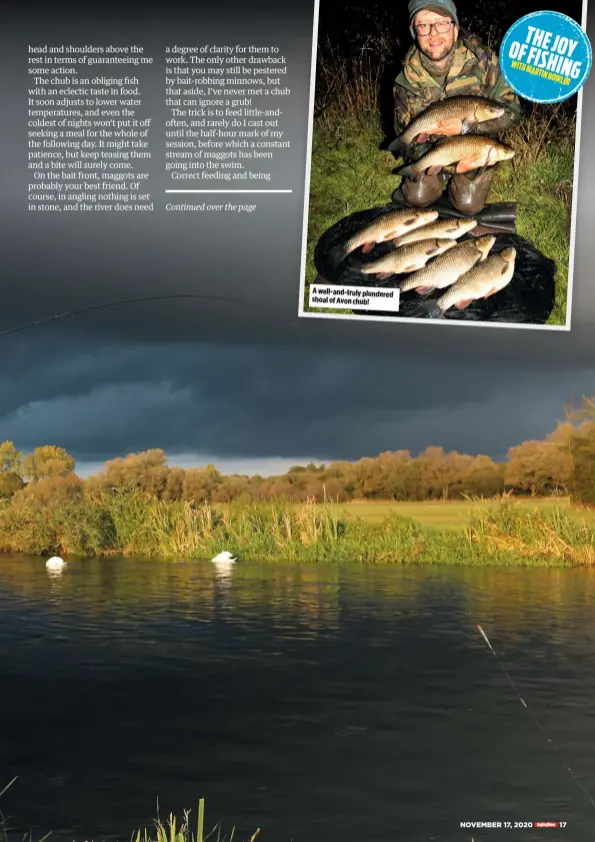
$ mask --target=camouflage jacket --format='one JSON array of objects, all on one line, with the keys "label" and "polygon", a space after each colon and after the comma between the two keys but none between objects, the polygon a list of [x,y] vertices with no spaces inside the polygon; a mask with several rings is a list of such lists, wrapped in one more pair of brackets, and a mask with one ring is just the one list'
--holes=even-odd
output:
[{"label": "camouflage jacket", "polygon": [[410,48],[403,63],[404,67],[394,82],[394,99],[395,107],[394,122],[396,134],[400,135],[414,117],[421,113],[433,102],[455,95],[476,95],[488,97],[501,103],[506,107],[506,112],[501,118],[489,121],[473,129],[477,133],[499,134],[520,119],[521,105],[519,99],[506,82],[501,72],[497,55],[483,44],[480,39],[460,29],[453,60],[447,76],[439,82],[422,64],[420,52],[415,44]]}]

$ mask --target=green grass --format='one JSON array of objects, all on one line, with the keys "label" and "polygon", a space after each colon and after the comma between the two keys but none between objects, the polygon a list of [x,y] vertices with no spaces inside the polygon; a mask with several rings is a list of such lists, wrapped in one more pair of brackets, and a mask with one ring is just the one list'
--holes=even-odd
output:
[{"label": "green grass", "polygon": [[[411,502],[375,501],[363,501],[333,504],[334,509],[342,516],[357,516],[367,521],[378,523],[391,514],[395,514],[416,520],[425,527],[437,529],[462,530],[468,527],[472,519],[484,508],[496,508],[500,505],[498,501],[433,501]],[[595,522],[595,512],[571,506],[570,501],[566,498],[517,498],[510,504],[526,511],[536,510],[542,513],[547,513],[559,508],[573,521],[581,524]]]},{"label": "green grass", "polygon": [[[495,175],[489,202],[517,202],[517,232],[557,264],[555,306],[547,323],[562,326],[566,321],[569,249],[569,223],[574,165],[574,121],[568,120],[554,132],[543,113],[533,111],[520,128],[513,128],[508,139],[518,151],[517,158],[499,166]],[[308,231],[308,255],[304,307],[309,313],[315,310],[308,306],[309,286],[316,278],[313,256],[316,243],[322,234],[340,219],[352,213],[388,203],[401,178],[390,173],[399,164],[391,153],[378,150],[383,137],[376,112],[359,112],[355,110],[334,118],[328,115],[314,122]],[[350,312],[316,308],[315,312]]]},{"label": "green grass", "polygon": [[568,503],[512,502],[507,498],[483,503],[323,504],[310,503],[298,505],[254,503],[213,507],[206,503],[197,508],[186,502],[162,502],[140,493],[129,492],[59,503],[17,502],[4,508],[0,520],[0,551],[30,555],[94,556],[121,555],[140,558],[185,559],[208,559],[225,548],[244,561],[293,563],[440,564],[593,564],[590,553],[595,553],[595,519],[570,508]]}]

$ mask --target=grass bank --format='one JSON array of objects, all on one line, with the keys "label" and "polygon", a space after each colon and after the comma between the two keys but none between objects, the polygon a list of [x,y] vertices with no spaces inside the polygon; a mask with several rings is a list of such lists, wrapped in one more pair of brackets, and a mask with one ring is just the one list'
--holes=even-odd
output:
[{"label": "grass bank", "polygon": [[595,561],[595,522],[571,517],[567,507],[557,505],[531,509],[504,500],[471,506],[469,523],[461,529],[430,528],[393,510],[380,520],[358,518],[353,505],[349,513],[338,505],[309,503],[304,505],[263,504],[235,505],[219,508],[205,504],[197,508],[186,502],[164,502],[136,493],[130,492],[43,506],[22,502],[6,506],[0,513],[0,551],[33,555],[97,556],[118,555],[143,558],[206,559],[226,548],[245,561],[326,563],[411,564],[521,565],[525,564],[590,565]]},{"label": "grass bank", "polygon": [[[522,123],[512,128],[503,138],[517,149],[516,158],[497,167],[489,202],[513,202],[517,204],[517,232],[557,264],[555,305],[547,324],[565,325],[567,303],[571,209],[574,166],[575,120],[561,108],[554,110],[536,106],[529,109]],[[338,220],[352,213],[388,203],[401,178],[391,173],[399,163],[391,153],[380,149],[385,136],[370,84],[362,93],[346,82],[341,102],[332,106],[314,121],[308,227],[308,255],[304,307],[308,311],[309,286],[317,275],[313,262],[314,248],[321,235]],[[346,312],[320,309],[316,312]]]}]

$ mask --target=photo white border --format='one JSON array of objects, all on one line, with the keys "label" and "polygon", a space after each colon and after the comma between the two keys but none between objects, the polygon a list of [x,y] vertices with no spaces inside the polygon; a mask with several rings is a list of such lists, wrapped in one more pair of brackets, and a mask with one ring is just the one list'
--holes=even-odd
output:
[{"label": "photo white border", "polygon": [[[573,187],[569,252],[566,321],[565,325],[545,325],[522,324],[487,321],[444,319],[434,319],[403,317],[396,314],[392,316],[367,316],[350,314],[320,313],[305,311],[304,306],[307,258],[309,203],[310,193],[314,109],[318,47],[318,29],[320,0],[314,0],[314,10],[307,145],[302,242],[302,255],[300,273],[298,318],[331,319],[341,321],[374,322],[392,323],[396,325],[416,324],[479,327],[569,332],[571,327],[575,261],[576,223],[578,199],[578,185],[584,86],[578,93],[577,100]],[[587,33],[587,16],[589,0],[582,0],[582,29]]]}]

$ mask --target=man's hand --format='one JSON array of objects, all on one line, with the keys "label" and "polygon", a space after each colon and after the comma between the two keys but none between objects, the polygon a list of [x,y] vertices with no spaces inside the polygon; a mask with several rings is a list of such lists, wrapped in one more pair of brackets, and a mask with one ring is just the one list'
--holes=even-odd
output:
[{"label": "man's hand", "polygon": [[494,135],[499,134],[507,130],[511,126],[518,121],[510,116],[507,112],[501,117],[480,123],[475,126],[472,133],[486,135]]}]

